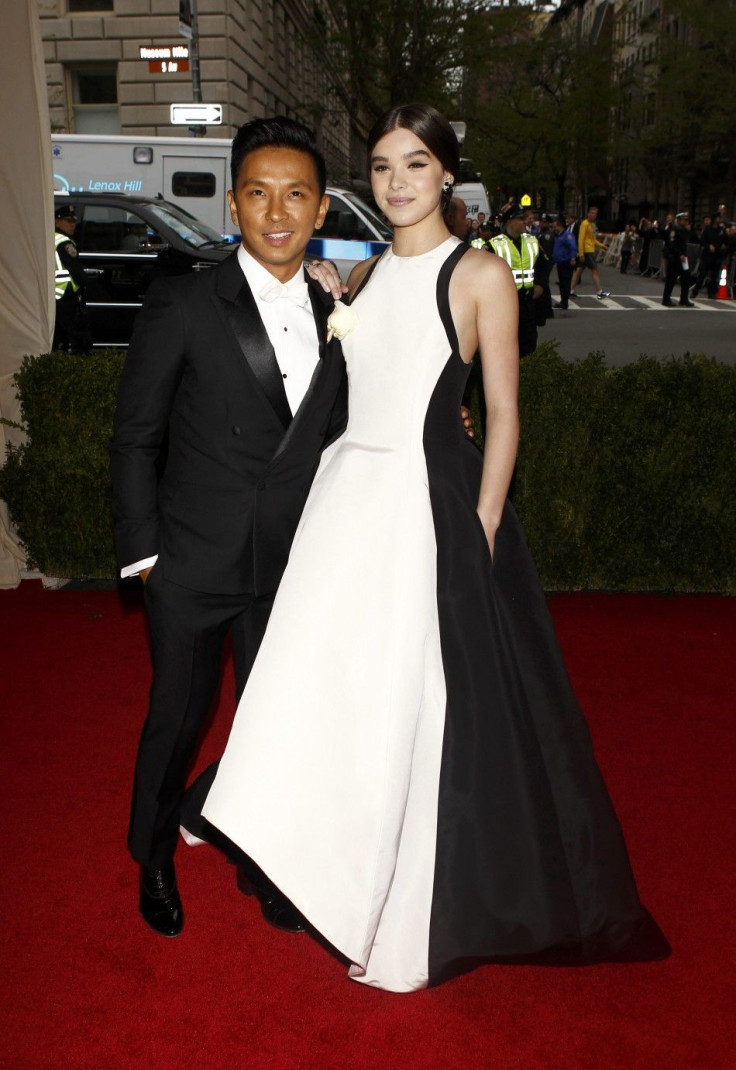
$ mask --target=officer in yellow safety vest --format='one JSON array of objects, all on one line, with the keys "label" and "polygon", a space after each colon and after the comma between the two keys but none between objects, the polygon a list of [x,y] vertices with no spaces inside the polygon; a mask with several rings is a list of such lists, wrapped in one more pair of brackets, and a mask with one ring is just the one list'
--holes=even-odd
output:
[{"label": "officer in yellow safety vest", "polygon": [[73,205],[67,204],[56,208],[54,241],[55,251],[55,323],[52,349],[57,350],[68,350],[79,353],[86,352],[91,346],[92,339],[87,328],[81,298],[83,294],[84,274],[73,238],[78,223]]},{"label": "officer in yellow safety vest", "polygon": [[540,248],[537,238],[526,232],[525,207],[515,204],[504,211],[501,217],[504,227],[502,234],[490,239],[490,250],[505,259],[512,271],[519,296],[519,350],[522,357],[533,352],[537,344],[537,326],[543,324],[545,320],[543,305],[539,302],[547,284],[551,265]]}]

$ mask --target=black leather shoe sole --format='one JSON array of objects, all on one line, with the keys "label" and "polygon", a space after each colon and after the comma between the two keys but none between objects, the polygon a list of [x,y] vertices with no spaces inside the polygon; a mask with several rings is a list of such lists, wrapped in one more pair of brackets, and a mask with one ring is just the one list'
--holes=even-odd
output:
[{"label": "black leather shoe sole", "polygon": [[240,891],[247,896],[255,895],[259,900],[264,919],[272,926],[286,932],[293,933],[305,932],[307,925],[306,920],[293,904],[274,886],[266,887],[258,887],[244,871],[241,865],[237,870],[237,885]]},{"label": "black leather shoe sole", "polygon": [[159,935],[172,939],[181,933],[184,922],[184,914],[180,896],[173,877],[170,883],[150,879],[151,875],[142,869],[140,885],[139,907],[142,918]]}]

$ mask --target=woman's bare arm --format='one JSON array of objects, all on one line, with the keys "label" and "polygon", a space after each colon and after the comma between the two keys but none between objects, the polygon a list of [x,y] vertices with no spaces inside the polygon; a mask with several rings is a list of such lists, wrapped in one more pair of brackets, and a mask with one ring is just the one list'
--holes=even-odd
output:
[{"label": "woman's bare arm", "polygon": [[518,403],[519,360],[518,349],[518,297],[512,274],[506,263],[498,257],[479,251],[477,256],[465,255],[453,277],[450,294],[451,306],[458,330],[461,354],[465,360],[470,360],[476,349],[480,352],[487,416],[482,477],[477,509],[492,553],[517,454],[519,432]]}]

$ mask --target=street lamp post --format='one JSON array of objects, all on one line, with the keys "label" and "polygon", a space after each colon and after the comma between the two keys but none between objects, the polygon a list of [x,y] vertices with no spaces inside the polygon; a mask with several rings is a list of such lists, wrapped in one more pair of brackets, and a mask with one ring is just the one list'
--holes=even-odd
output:
[{"label": "street lamp post", "polygon": [[[202,102],[198,29],[197,0],[188,0],[191,14],[191,39],[190,50],[191,56],[192,90],[193,102],[198,103]],[[207,128],[203,125],[195,125],[188,128],[193,137],[204,137]]]}]

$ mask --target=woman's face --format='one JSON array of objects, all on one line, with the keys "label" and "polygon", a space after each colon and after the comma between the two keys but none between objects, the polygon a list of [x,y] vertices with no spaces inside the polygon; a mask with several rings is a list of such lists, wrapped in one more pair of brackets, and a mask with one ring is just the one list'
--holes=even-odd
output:
[{"label": "woman's face", "polygon": [[413,226],[439,209],[443,183],[455,179],[412,131],[400,127],[383,137],[375,146],[370,161],[371,184],[376,203],[394,226]]}]

